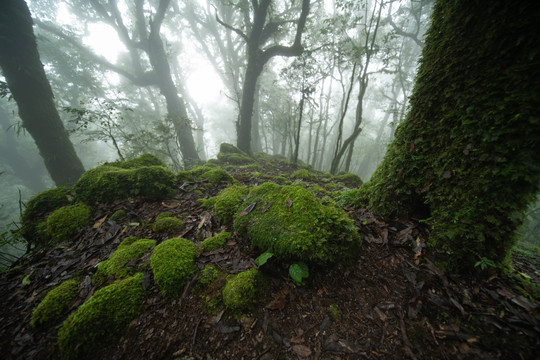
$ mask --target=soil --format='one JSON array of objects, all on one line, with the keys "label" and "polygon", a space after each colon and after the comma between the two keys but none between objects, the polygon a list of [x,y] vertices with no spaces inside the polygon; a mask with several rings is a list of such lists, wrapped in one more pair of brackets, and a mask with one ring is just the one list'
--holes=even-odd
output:
[{"label": "soil", "polygon": [[[219,289],[200,290],[196,277],[189,281],[179,299],[172,301],[161,297],[149,271],[145,275],[144,285],[148,292],[145,311],[131,323],[123,336],[116,343],[100,345],[101,351],[88,357],[100,359],[445,359],[535,359],[540,349],[540,303],[529,293],[540,283],[539,260],[524,256],[514,258],[514,272],[503,275],[486,271],[483,278],[445,274],[435,265],[437,259],[426,243],[429,234],[428,225],[411,219],[388,221],[375,216],[367,210],[346,207],[364,239],[362,249],[353,264],[328,268],[311,268],[306,286],[297,286],[288,276],[287,265],[270,261],[261,267],[267,281],[266,292],[255,309],[240,316],[224,311],[222,305],[211,306],[204,298],[219,295]],[[209,263],[228,273],[237,273],[256,266],[253,260],[261,253],[251,249],[246,239],[237,236],[231,226],[219,224],[212,212],[199,206],[196,199],[215,195],[228,184],[214,186],[203,180],[184,184],[176,197],[159,202],[146,202],[141,199],[120,201],[96,207],[93,213],[94,225],[83,230],[70,242],[35,252],[21,261],[0,278],[0,345],[3,359],[52,359],[60,357],[55,346],[59,323],[34,329],[30,325],[30,315],[48,289],[77,274],[85,279],[79,289],[79,298],[71,307],[71,312],[97,290],[90,280],[98,262],[110,256],[122,239],[130,235],[162,241],[169,237],[153,233],[149,224],[160,212],[169,211],[187,224],[180,235],[197,243],[224,230],[233,232],[233,238],[220,249],[204,254],[196,261],[200,269]],[[269,180],[252,176],[247,172],[234,168],[229,170],[236,179],[247,185],[255,185]],[[264,172],[275,175],[292,172],[295,168],[288,165],[277,165]],[[127,210],[128,218],[117,223],[106,219],[118,209]],[[529,279],[529,285],[517,279],[516,274]]]}]

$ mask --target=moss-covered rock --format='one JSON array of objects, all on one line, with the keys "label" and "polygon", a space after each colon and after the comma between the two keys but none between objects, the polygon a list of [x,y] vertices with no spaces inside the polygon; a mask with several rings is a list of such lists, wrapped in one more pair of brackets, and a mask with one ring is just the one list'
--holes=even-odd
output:
[{"label": "moss-covered rock", "polygon": [[142,286],[142,274],[140,273],[132,277],[127,278],[98,290],[95,294],[66,319],[58,333],[58,343],[61,357],[65,359],[85,359],[94,357],[99,350],[117,340],[126,329],[129,324],[143,310],[145,293]]},{"label": "moss-covered rock", "polygon": [[331,181],[336,182],[340,182],[344,184],[349,187],[357,187],[362,186],[363,182],[359,176],[355,174],[349,173],[344,173],[338,175],[331,178]]},{"label": "moss-covered rock", "polygon": [[218,154],[218,159],[221,163],[234,164],[238,165],[239,164],[247,164],[257,162],[247,154],[233,145],[225,143],[220,144],[220,151]]},{"label": "moss-covered rock", "polygon": [[21,217],[22,226],[19,232],[29,243],[39,246],[46,245],[49,240],[44,231],[46,218],[51,212],[64,206],[69,205],[71,201],[68,188],[62,187],[43,191],[28,201]]},{"label": "moss-covered rock", "polygon": [[87,171],[81,177],[74,187],[78,199],[91,204],[100,202],[107,203],[117,200],[140,196],[153,200],[162,199],[174,193],[175,175],[163,166],[153,164],[163,164],[157,159],[152,157],[148,159],[143,159],[139,158],[124,162],[117,162],[103,165]]},{"label": "moss-covered rock", "polygon": [[164,234],[173,235],[177,234],[184,229],[185,225],[183,221],[175,217],[167,216],[163,217],[158,217],[154,223],[152,228],[154,232]]},{"label": "moss-covered rock", "polygon": [[318,178],[315,174],[311,172],[306,169],[300,169],[296,171],[291,175],[291,178],[296,179],[298,179],[306,181],[316,181],[319,179]]},{"label": "moss-covered rock", "polygon": [[79,282],[74,279],[70,279],[63,282],[49,291],[43,299],[33,311],[30,322],[33,327],[46,324],[59,319],[62,314],[66,312],[70,305],[77,297],[77,293]]},{"label": "moss-covered rock", "polygon": [[359,249],[360,245],[360,239],[353,221],[347,215],[342,209],[337,207],[330,198],[326,198],[325,203],[318,200],[310,191],[298,186],[282,186],[272,183],[266,183],[259,186],[251,188],[245,200],[236,207],[234,226],[239,235],[248,237],[254,246],[264,251],[270,251],[277,257],[285,260],[289,259],[321,264],[342,263],[352,259]]},{"label": "moss-covered rock", "polygon": [[183,288],[187,281],[192,278],[197,270],[195,260],[197,253],[196,247],[191,241],[181,238],[172,238],[158,245],[154,250],[151,257],[151,265],[154,275],[154,279],[164,296],[172,298],[180,296]]},{"label": "moss-covered rock", "polygon": [[141,167],[156,166],[166,167],[165,163],[153,155],[146,153],[136,158],[124,161],[119,161],[113,162],[106,164],[111,166],[116,167],[127,169],[139,168]]},{"label": "moss-covered rock", "polygon": [[96,285],[100,285],[110,278],[120,279],[133,274],[138,270],[131,267],[126,267],[126,264],[131,260],[136,260],[149,251],[156,244],[156,240],[143,239],[132,241],[134,237],[129,237],[122,242],[114,253],[106,260],[98,264],[96,272],[93,277],[93,281]]},{"label": "moss-covered rock", "polygon": [[257,269],[251,269],[232,276],[228,279],[222,293],[223,302],[228,309],[235,311],[241,311],[250,310],[259,300],[264,291],[264,281]]},{"label": "moss-covered rock", "polygon": [[206,239],[201,243],[198,246],[198,253],[202,253],[215,250],[219,248],[225,244],[230,238],[231,240],[232,234],[229,232],[223,232],[221,233],[216,235],[212,237]]},{"label": "moss-covered rock", "polygon": [[85,226],[89,225],[91,209],[88,205],[81,203],[77,203],[77,204],[65,206],[54,211],[47,218],[45,224],[45,232],[49,240],[48,239],[49,244],[56,244],[56,243],[69,240],[72,236],[76,234],[78,230]]},{"label": "moss-covered rock", "polygon": [[218,218],[222,223],[226,223],[232,221],[235,213],[238,207],[242,204],[244,195],[245,197],[249,191],[247,187],[239,185],[234,185],[236,186],[231,186],[221,191],[219,195],[216,198],[214,204],[215,213]]}]

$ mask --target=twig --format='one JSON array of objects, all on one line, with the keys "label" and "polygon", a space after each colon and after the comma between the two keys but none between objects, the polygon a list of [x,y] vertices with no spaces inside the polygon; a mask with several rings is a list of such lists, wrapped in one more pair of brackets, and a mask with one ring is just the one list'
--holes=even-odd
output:
[{"label": "twig", "polygon": [[195,328],[191,344],[191,349],[195,346],[196,340],[198,329],[204,317],[201,317],[197,323]]}]

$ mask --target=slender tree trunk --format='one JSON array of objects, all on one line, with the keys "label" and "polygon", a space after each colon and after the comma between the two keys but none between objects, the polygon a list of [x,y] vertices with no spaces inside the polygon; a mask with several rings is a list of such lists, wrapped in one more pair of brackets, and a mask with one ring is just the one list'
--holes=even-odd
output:
[{"label": "slender tree trunk", "polygon": [[77,181],[84,170],[83,166],[75,151],[57,111],[53,99],[53,93],[41,63],[32,26],[31,15],[27,6],[23,0],[0,1],[0,66],[6,79],[9,88],[19,108],[19,114],[23,122],[24,127],[34,139],[48,171],[56,185],[71,184]]},{"label": "slender tree trunk", "polygon": [[302,89],[302,96],[299,105],[299,110],[298,121],[295,138],[294,139],[294,143],[295,145],[292,160],[293,163],[296,164],[298,160],[299,147],[300,143],[300,132],[302,123],[304,103],[306,98],[306,91]]}]

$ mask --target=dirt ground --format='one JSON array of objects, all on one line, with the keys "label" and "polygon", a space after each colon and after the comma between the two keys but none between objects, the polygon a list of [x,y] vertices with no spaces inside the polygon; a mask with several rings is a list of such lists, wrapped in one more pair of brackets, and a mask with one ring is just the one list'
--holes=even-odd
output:
[{"label": "dirt ground", "polygon": [[[298,286],[287,276],[286,265],[270,261],[261,268],[267,281],[266,291],[254,311],[239,317],[223,311],[219,305],[211,307],[203,297],[212,295],[212,289],[203,291],[198,288],[196,278],[188,282],[181,297],[173,301],[164,299],[159,293],[150,273],[145,274],[144,285],[148,292],[145,309],[129,326],[124,335],[113,345],[103,344],[101,353],[91,354],[90,358],[103,359],[453,359],[536,359],[540,349],[540,313],[538,300],[530,295],[526,286],[513,275],[492,275],[484,279],[443,274],[425,243],[428,237],[428,226],[409,219],[388,222],[375,216],[365,209],[346,207],[363,237],[362,249],[354,263],[346,267],[311,269],[306,286]],[[203,181],[187,184],[175,198],[160,202],[122,201],[100,206],[93,213],[94,225],[83,230],[70,242],[60,247],[43,249],[24,260],[24,264],[0,277],[0,346],[3,359],[54,359],[59,357],[55,344],[59,324],[34,329],[29,324],[32,311],[48,289],[75,274],[83,275],[85,279],[79,288],[79,298],[71,307],[70,312],[96,291],[90,280],[97,263],[110,255],[122,239],[131,235],[163,241],[166,237],[154,233],[145,223],[164,211],[170,211],[186,223],[186,229],[179,235],[197,243],[224,230],[233,232],[233,238],[220,249],[203,254],[196,262],[200,269],[209,263],[228,273],[236,273],[256,266],[254,260],[260,253],[252,250],[246,240],[237,236],[232,229],[218,223],[212,212],[197,205],[196,199],[215,195],[226,185],[209,187]],[[514,259],[515,272],[526,275],[532,284],[539,284],[540,266],[538,259],[521,256]],[[248,185],[258,184],[266,180],[231,170],[236,179]],[[118,209],[126,210],[129,218],[120,224],[105,219]],[[273,169],[279,174],[292,169]]]}]

